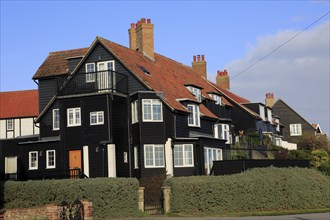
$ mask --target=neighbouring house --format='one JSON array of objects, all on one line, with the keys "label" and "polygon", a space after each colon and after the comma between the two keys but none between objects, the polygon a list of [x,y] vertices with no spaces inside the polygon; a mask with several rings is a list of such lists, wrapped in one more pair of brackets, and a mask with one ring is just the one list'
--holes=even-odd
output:
[{"label": "neighbouring house", "polygon": [[275,114],[279,116],[281,120],[281,122],[284,126],[283,131],[283,140],[293,143],[298,143],[304,132],[312,132],[314,133],[318,130],[302,116],[285,102],[281,99],[277,99],[274,103],[272,107]]},{"label": "neighbouring house", "polygon": [[[278,137],[281,133],[279,118],[273,117],[272,109],[260,103],[253,103],[229,91],[230,83],[227,71],[218,72],[217,84],[207,81],[207,63],[204,55],[193,55],[192,66],[188,66],[154,52],[154,26],[149,19],[142,19],[136,23],[132,23],[129,32],[129,48],[97,36],[88,48],[84,48],[51,52],[32,77],[38,83],[38,99],[39,113],[34,122],[40,126],[40,135],[33,139],[21,139],[15,146],[21,150],[16,163],[17,170],[25,179],[50,178],[71,170],[78,170],[87,177],[145,177],[163,172],[170,176],[185,176],[210,174],[214,160],[224,160],[230,157],[230,149],[241,132],[248,134],[254,132]],[[2,146],[1,152],[8,147]]]},{"label": "neighbouring house", "polygon": [[262,103],[252,103],[248,100],[231,92],[230,89],[230,78],[228,74],[227,70],[222,71],[218,70],[216,78],[216,85],[212,84],[217,91],[224,97],[228,100],[233,107],[232,114],[232,119],[234,128],[234,132],[236,135],[236,142],[238,141],[240,136],[238,134],[248,135],[257,134],[260,136],[260,140],[262,141],[264,135],[268,135],[272,140],[275,145],[282,146],[282,133],[283,125],[278,121],[280,120],[278,116],[273,114],[273,111],[271,107]]},{"label": "neighbouring house", "polygon": [[9,178],[16,179],[16,174],[20,168],[18,165],[21,159],[21,152],[22,150],[18,144],[19,142],[33,140],[37,140],[39,135],[39,126],[33,122],[39,114],[38,105],[38,90],[26,90],[22,91],[0,92],[0,175],[3,179],[5,174]]}]

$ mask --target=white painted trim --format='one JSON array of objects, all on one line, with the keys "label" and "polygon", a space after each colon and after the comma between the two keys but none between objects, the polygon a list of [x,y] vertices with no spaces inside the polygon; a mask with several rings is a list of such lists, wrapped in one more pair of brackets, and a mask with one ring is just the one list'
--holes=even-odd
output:
[{"label": "white painted trim", "polygon": [[86,176],[89,177],[89,151],[88,146],[83,146],[83,171]]},{"label": "white painted trim", "polygon": [[[30,151],[29,154],[29,170],[37,170],[38,168],[38,155],[39,157],[38,151]],[[36,155],[36,166],[35,167],[31,167],[31,162],[32,162],[31,158],[32,160],[31,156],[34,152]]]},{"label": "white painted trim", "polygon": [[108,177],[116,177],[116,158],[115,145],[113,144],[109,144],[107,145],[108,155]]},{"label": "white painted trim", "polygon": [[172,139],[170,138],[168,138],[165,144],[165,163],[167,174],[167,175],[172,176],[174,175],[173,164],[173,159],[172,154],[173,154],[172,150],[173,152],[171,145],[172,147]]},{"label": "white painted trim", "polygon": [[[49,169],[56,168],[56,151],[54,150],[47,150],[46,153],[46,169]],[[54,165],[50,166],[49,166],[48,162],[49,164],[49,152],[54,152]]]}]

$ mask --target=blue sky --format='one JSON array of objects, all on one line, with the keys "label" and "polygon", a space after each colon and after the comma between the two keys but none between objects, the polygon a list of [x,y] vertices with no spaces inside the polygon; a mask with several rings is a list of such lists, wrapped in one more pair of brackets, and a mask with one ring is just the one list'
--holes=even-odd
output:
[{"label": "blue sky", "polygon": [[[229,75],[234,76],[241,71],[280,45],[329,11],[329,1],[5,1],[1,0],[1,54],[0,91],[36,89],[36,84],[30,79],[51,51],[88,47],[97,35],[128,47],[128,30],[131,23],[135,23],[141,18],[150,18],[155,26],[155,51],[161,54],[191,66],[192,55],[205,54],[209,81],[214,81],[216,70],[228,69]],[[254,102],[264,102],[266,92],[273,92],[276,98],[281,98],[312,123],[319,123],[324,132],[329,133],[329,14],[269,57],[231,80],[231,90]]]}]

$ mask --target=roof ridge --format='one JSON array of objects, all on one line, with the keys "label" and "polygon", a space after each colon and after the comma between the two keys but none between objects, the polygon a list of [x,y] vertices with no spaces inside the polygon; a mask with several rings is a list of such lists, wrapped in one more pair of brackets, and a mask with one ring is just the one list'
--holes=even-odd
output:
[{"label": "roof ridge", "polygon": [[0,94],[9,93],[14,93],[23,92],[38,91],[38,89],[29,89],[25,90],[21,90],[9,91],[1,91]]},{"label": "roof ridge", "polygon": [[62,50],[49,52],[50,55],[53,54],[63,53],[68,52],[72,52],[81,50],[85,50],[89,48],[90,47],[86,47],[82,48],[78,48],[72,49]]}]

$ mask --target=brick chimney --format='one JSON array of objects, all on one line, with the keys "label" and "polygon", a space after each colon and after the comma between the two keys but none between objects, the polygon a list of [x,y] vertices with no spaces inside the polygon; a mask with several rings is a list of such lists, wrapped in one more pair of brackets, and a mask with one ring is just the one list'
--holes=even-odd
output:
[{"label": "brick chimney", "polygon": [[136,27],[135,23],[131,23],[131,27],[128,31],[129,33],[129,43],[130,49],[136,50],[137,48],[136,36],[136,32],[135,27]]},{"label": "brick chimney", "polygon": [[128,30],[129,34],[129,39],[130,47],[131,49],[139,51],[151,59],[154,60],[154,33],[153,35],[154,26],[155,25],[151,24],[151,19],[148,19],[142,18],[135,24],[131,24],[131,28]]},{"label": "brick chimney", "polygon": [[220,88],[224,88],[225,89],[230,90],[230,78],[226,69],[223,71],[218,70],[217,73],[216,79],[216,83]]},{"label": "brick chimney", "polygon": [[266,96],[265,102],[266,106],[267,106],[272,108],[275,102],[274,95],[273,93],[267,93]]},{"label": "brick chimney", "polygon": [[205,77],[203,78],[207,79],[207,73],[205,57],[204,55],[194,55],[193,58],[192,67],[195,71],[196,72],[202,77]]}]

